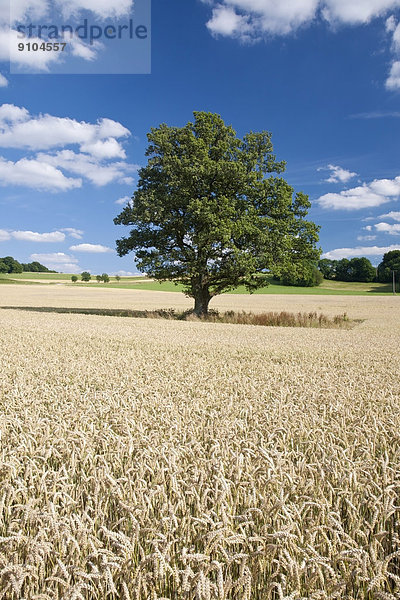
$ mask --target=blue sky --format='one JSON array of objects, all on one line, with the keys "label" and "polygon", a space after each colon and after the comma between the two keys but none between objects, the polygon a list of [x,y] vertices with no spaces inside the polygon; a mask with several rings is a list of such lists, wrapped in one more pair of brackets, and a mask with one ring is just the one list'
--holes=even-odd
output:
[{"label": "blue sky", "polygon": [[[132,0],[70,0],[70,15],[61,14],[61,0],[15,0],[11,31],[6,1],[0,8],[0,256],[11,255],[24,263],[35,259],[56,270],[66,272],[136,273],[132,254],[120,259],[115,251],[115,240],[128,231],[112,222],[135,190],[138,168],[145,164],[146,132],[163,122],[182,127],[197,109],[216,112],[242,136],[249,131],[271,130],[276,158],[287,160],[286,178],[296,191],[308,193],[313,205],[308,217],[321,225],[320,245],[328,258],[368,256],[375,265],[387,250],[400,248],[400,165],[399,160],[400,102],[400,0],[292,0],[279,4],[272,0],[186,0],[182,2],[153,1],[146,45],[133,46],[131,40],[90,43],[75,39],[69,56],[19,55],[15,49],[15,26],[33,18],[42,23],[86,18],[92,23],[125,23],[132,15]],[[136,22],[147,20],[145,8],[137,2]],[[151,40],[151,74],[130,74],[126,71],[145,72]]]}]

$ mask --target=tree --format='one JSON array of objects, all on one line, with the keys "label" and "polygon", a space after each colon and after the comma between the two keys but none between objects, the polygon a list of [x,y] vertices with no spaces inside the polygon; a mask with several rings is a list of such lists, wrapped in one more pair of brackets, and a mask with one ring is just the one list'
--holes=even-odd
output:
[{"label": "tree", "polygon": [[96,279],[99,284],[102,280],[102,276],[100,275],[96,275]]},{"label": "tree", "polygon": [[309,261],[304,261],[304,269],[302,274],[296,274],[291,268],[283,272],[280,280],[282,284],[290,286],[308,287],[312,287],[319,286],[323,280],[323,276],[320,270],[316,266],[315,262]]},{"label": "tree", "polygon": [[91,276],[89,272],[85,271],[81,273],[81,280],[85,282],[89,282],[91,280]]},{"label": "tree", "polygon": [[322,259],[318,261],[318,268],[322,274],[325,279],[327,279],[331,280],[335,279],[336,273],[336,266],[338,261],[334,260],[324,259]]},{"label": "tree", "polygon": [[110,280],[109,275],[107,273],[103,273],[101,277],[101,278],[104,283],[108,283]]},{"label": "tree", "polygon": [[76,283],[78,280],[78,276],[76,275],[71,275],[71,279],[72,283]]},{"label": "tree", "polygon": [[319,229],[315,224],[304,219],[310,206],[309,198],[300,192],[294,196],[294,189],[281,177],[269,175],[283,173],[286,164],[275,160],[270,132],[248,133],[240,140],[231,126],[226,126],[219,115],[202,112],[194,112],[195,120],[180,128],[161,125],[148,134],[147,165],[139,171],[138,187],[131,201],[114,220],[115,224],[133,226],[129,236],[117,240],[117,250],[120,256],[135,250],[138,270],[160,281],[169,280],[183,284],[184,292],[195,301],[194,312],[198,315],[207,314],[210,300],[217,295],[243,285],[251,292],[265,285],[265,273],[270,272],[279,276],[290,265],[296,273],[302,273],[304,259],[318,260],[320,252],[315,246]]},{"label": "tree", "polygon": [[0,261],[0,273],[8,273],[8,267],[6,263],[5,264],[1,258]]},{"label": "tree", "polygon": [[23,271],[26,272],[50,272],[49,269],[37,261],[34,261],[30,263],[22,263]]},{"label": "tree", "polygon": [[23,272],[23,268],[21,264],[11,256],[10,256],[5,257],[0,259],[7,267],[7,273],[11,274],[12,273],[21,273]]},{"label": "tree", "polygon": [[115,278],[117,282],[119,282],[121,278],[119,275],[116,275]]},{"label": "tree", "polygon": [[394,250],[386,253],[383,256],[382,262],[378,265],[377,272],[378,270],[377,278],[379,282],[387,283],[392,281],[394,271],[396,275],[397,280],[400,276],[400,250]]}]

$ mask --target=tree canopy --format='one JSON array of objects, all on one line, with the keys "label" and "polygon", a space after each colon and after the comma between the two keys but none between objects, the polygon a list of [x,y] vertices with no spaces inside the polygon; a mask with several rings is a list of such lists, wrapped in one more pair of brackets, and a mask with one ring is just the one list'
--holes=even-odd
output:
[{"label": "tree canopy", "polygon": [[378,281],[385,283],[393,281],[392,280],[394,270],[396,278],[397,280],[400,276],[400,250],[395,250],[384,253],[382,261],[378,266]]},{"label": "tree canopy", "polygon": [[364,257],[350,259],[344,258],[340,260],[321,259],[318,263],[318,267],[325,279],[353,282],[371,282],[375,280],[376,276],[376,270],[368,259]]},{"label": "tree canopy", "polygon": [[157,280],[169,280],[183,284],[185,293],[195,300],[195,312],[200,315],[207,313],[210,298],[241,285],[252,291],[266,284],[265,275],[268,271],[278,276],[289,267],[300,276],[304,269],[305,260],[318,260],[320,252],[316,247],[319,227],[305,219],[310,203],[306,195],[297,192],[279,175],[285,170],[285,163],[275,160],[270,132],[248,133],[240,140],[231,126],[226,126],[219,115],[203,112],[194,112],[194,120],[183,127],[171,127],[163,124],[148,133],[147,165],[139,171],[139,182],[132,200],[114,220],[115,224],[132,226],[129,236],[117,240],[117,251],[121,257],[134,250],[138,269]]}]

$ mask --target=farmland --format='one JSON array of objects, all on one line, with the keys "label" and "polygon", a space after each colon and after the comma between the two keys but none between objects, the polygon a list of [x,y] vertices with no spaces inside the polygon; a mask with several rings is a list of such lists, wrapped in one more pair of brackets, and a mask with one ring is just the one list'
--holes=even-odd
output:
[{"label": "farmland", "polygon": [[[182,291],[182,285],[177,285],[170,281],[160,282],[141,276],[125,276],[118,280],[114,277],[110,277],[110,283],[98,283],[94,276],[87,284],[79,280],[76,284],[71,282],[71,275],[60,273],[26,273],[0,275],[0,284],[5,283],[11,284],[15,283],[24,284],[63,284],[68,286],[142,290],[149,291],[162,291],[171,292]],[[269,294],[319,295],[383,295],[392,294],[392,285],[379,283],[346,282],[326,280],[318,287],[308,287],[285,286],[268,277],[268,286],[258,289],[253,293],[262,295]],[[249,294],[243,285],[228,293],[237,294]]]},{"label": "farmland", "polygon": [[350,330],[297,329],[20,311],[18,307],[187,309],[193,303],[178,292],[61,285],[10,285],[0,287],[0,313],[1,399],[0,598],[35,600],[158,600],[202,600],[395,599],[400,597],[400,469],[399,298],[391,296],[253,295],[224,295],[212,301],[218,310],[254,310],[321,311],[329,316],[344,313],[363,321]]}]

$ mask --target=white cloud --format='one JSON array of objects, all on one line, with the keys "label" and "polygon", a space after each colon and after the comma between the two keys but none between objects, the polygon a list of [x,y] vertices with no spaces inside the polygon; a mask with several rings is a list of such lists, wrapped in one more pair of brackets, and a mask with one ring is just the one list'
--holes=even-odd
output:
[{"label": "white cloud", "polygon": [[51,270],[54,270],[59,272],[74,273],[79,273],[83,270],[78,266],[78,260],[74,257],[61,252],[56,253],[40,254],[31,254],[30,257],[32,261],[37,261],[39,262]]},{"label": "white cloud", "polygon": [[38,153],[37,160],[44,163],[52,166],[86,178],[95,185],[102,186],[115,182],[126,183],[126,172],[137,171],[137,166],[121,161],[105,164],[87,154],[80,153],[76,153],[71,150],[63,150],[53,154]]},{"label": "white cloud", "polygon": [[309,25],[314,21],[321,18],[333,25],[341,24],[346,25],[366,24],[374,18],[385,16],[388,11],[400,6],[400,0],[288,0],[281,2],[274,0],[202,0],[212,5],[212,16],[206,25],[212,34],[236,37],[247,37],[260,38],[266,34],[283,35],[290,33],[305,25]]},{"label": "white cloud", "polygon": [[323,209],[343,210],[356,210],[378,206],[390,201],[395,197],[400,196],[400,175],[392,180],[385,179],[375,180],[369,184],[363,184],[363,185],[336,193],[329,193],[321,196],[317,201]]},{"label": "white cloud", "polygon": [[98,244],[83,243],[83,244],[74,245],[69,248],[72,251],[82,252],[89,253],[112,253],[115,251],[114,250],[108,247]]},{"label": "white cloud", "polygon": [[82,183],[81,179],[67,178],[62,172],[51,165],[45,163],[34,159],[23,158],[16,162],[8,161],[0,156],[0,185],[14,185],[32,188],[40,190],[64,191],[76,188],[81,187]]},{"label": "white cloud", "polygon": [[383,247],[374,246],[370,247],[343,248],[335,249],[327,252],[322,255],[322,258],[327,258],[332,260],[336,260],[344,258],[360,257],[367,256],[379,256],[393,250],[400,250],[400,244]]},{"label": "white cloud", "polygon": [[375,228],[378,232],[382,232],[387,233],[391,235],[400,235],[400,223],[393,224],[389,224],[384,222],[380,222],[380,223],[375,224]]},{"label": "white cloud", "polygon": [[78,144],[82,148],[93,149],[95,157],[103,153],[107,158],[124,156],[123,150],[116,138],[126,137],[130,135],[129,130],[119,123],[108,119],[101,119],[95,124],[80,122],[70,118],[56,117],[46,114],[35,117],[30,116],[26,109],[17,107],[13,105],[5,105],[5,115],[12,115],[14,111],[20,118],[16,119],[12,118],[2,120],[0,124],[0,147],[36,150],[46,150],[61,146]]},{"label": "white cloud", "polygon": [[387,89],[391,90],[395,90],[400,89],[400,61],[394,61],[391,66],[391,67],[388,79],[386,81],[386,85]]},{"label": "white cloud", "polygon": [[371,241],[375,240],[377,236],[375,235],[359,235],[358,237],[357,235],[357,240],[360,241]]},{"label": "white cloud", "polygon": [[0,242],[5,241],[7,241],[11,238],[10,233],[4,230],[0,229]]},{"label": "white cloud", "polygon": [[386,29],[392,39],[391,45],[393,54],[393,58],[390,70],[389,75],[386,81],[386,88],[390,90],[395,90],[400,89],[400,26],[393,14],[386,20]]},{"label": "white cloud", "polygon": [[11,12],[10,10],[8,14],[13,23],[14,22],[22,20],[24,17],[29,16],[33,19],[38,19],[45,16],[48,11],[48,0],[13,0],[10,3]]},{"label": "white cloud", "polygon": [[381,218],[390,218],[396,221],[400,221],[400,212],[396,211],[390,211],[389,213],[383,214],[378,217]]},{"label": "white cloud", "polygon": [[65,234],[59,231],[48,233],[40,233],[29,231],[14,231],[10,233],[12,237],[18,240],[34,242],[43,242],[47,243],[62,242],[65,240]]},{"label": "white cloud", "polygon": [[317,171],[328,170],[332,173],[326,181],[330,183],[345,183],[351,179],[357,176],[357,173],[344,169],[342,167],[330,164],[325,167],[321,167]]},{"label": "white cloud", "polygon": [[7,87],[9,83],[5,76],[0,73],[0,87]]},{"label": "white cloud", "polygon": [[18,122],[25,121],[29,119],[29,113],[27,109],[16,106],[12,104],[4,104],[0,106],[0,129],[2,130],[6,125],[6,123],[13,123]]},{"label": "white cloud", "polygon": [[251,28],[246,17],[240,15],[235,12],[233,7],[220,5],[213,9],[212,17],[207,24],[208,29],[215,35],[232,36],[244,36]]},{"label": "white cloud", "polygon": [[63,14],[65,18],[76,14],[83,10],[88,10],[102,18],[107,18],[109,17],[118,18],[129,14],[134,4],[133,0],[113,0],[111,3],[110,0],[70,0],[66,3],[65,0],[55,0]]},{"label": "white cloud", "polygon": [[[65,0],[53,0],[57,11],[61,11],[64,17],[79,16],[80,11],[87,10],[102,18],[106,18],[110,17],[117,18],[129,14],[134,4],[133,0],[113,0],[112,4],[109,0],[70,0],[66,3]],[[29,16],[33,19],[38,19],[49,14],[50,4],[48,0],[12,0],[11,7],[11,17],[12,21],[20,21],[25,17]],[[10,16],[6,0],[5,5],[0,11],[0,15],[4,23]]]},{"label": "white cloud", "polygon": [[76,239],[82,239],[82,237],[84,233],[84,231],[78,229],[72,228],[64,228],[59,231],[61,231],[67,233],[67,234]]},{"label": "white cloud", "polygon": [[[125,183],[132,182],[131,173],[137,171],[138,167],[126,162],[126,154],[119,140],[130,135],[129,130],[119,123],[110,119],[100,119],[95,123],[79,122],[71,118],[57,117],[48,114],[33,116],[25,109],[11,104],[2,104],[0,108],[0,147],[34,151],[43,150],[48,152],[40,152],[33,158],[24,158],[14,163],[0,157],[0,177],[2,185],[12,184],[30,187],[41,190],[65,190],[81,187],[83,178],[100,187],[114,182]],[[79,147],[78,153],[67,147],[75,145]],[[76,177],[66,177],[64,170]],[[58,146],[64,149],[53,152]]]},{"label": "white cloud", "polygon": [[119,142],[114,138],[109,138],[105,140],[98,140],[91,142],[86,143],[81,145],[82,152],[86,152],[99,159],[116,158],[126,158],[126,154],[124,150],[121,146]]},{"label": "white cloud", "polygon": [[123,205],[129,203],[131,201],[131,197],[127,196],[125,196],[120,198],[115,201],[115,204],[119,205]]}]

